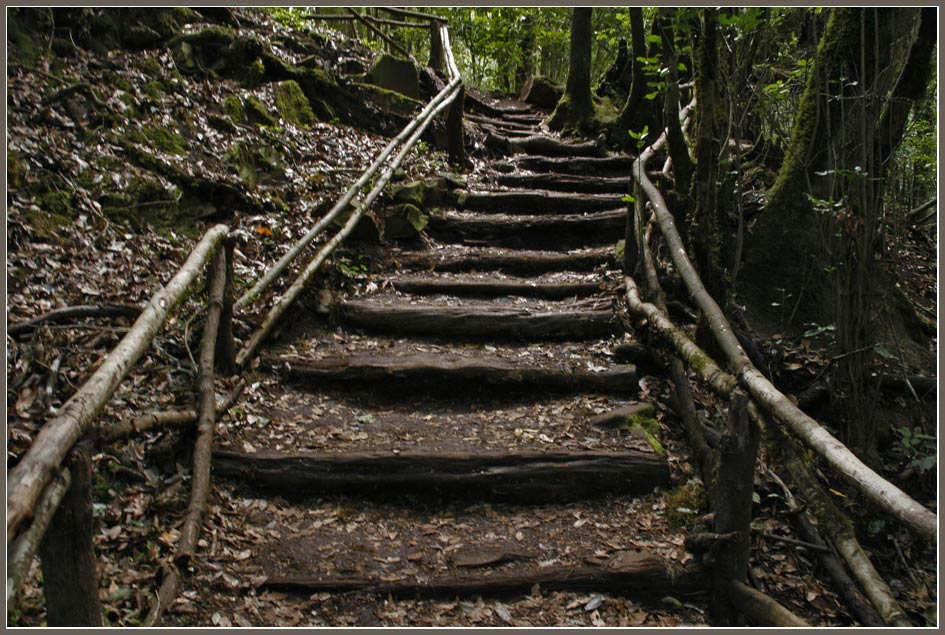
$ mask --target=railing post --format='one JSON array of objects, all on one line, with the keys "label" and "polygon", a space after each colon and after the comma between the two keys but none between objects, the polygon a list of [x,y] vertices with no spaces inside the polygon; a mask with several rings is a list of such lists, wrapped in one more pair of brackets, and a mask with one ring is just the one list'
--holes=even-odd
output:
[{"label": "railing post", "polygon": [[448,159],[451,164],[465,167],[469,163],[466,155],[463,122],[464,99],[465,93],[464,86],[460,84],[457,94],[449,108],[446,121]]},{"label": "railing post", "polygon": [[445,72],[447,61],[443,41],[441,35],[439,22],[430,20],[431,40],[429,66],[441,73]]},{"label": "railing post", "polygon": [[47,625],[53,627],[102,626],[102,608],[98,593],[99,584],[93,542],[93,526],[91,445],[90,441],[82,441],[75,446],[70,456],[69,466],[72,477],[71,485],[53,518],[41,543],[39,551],[44,579],[44,587],[47,615]]},{"label": "railing post", "polygon": [[236,348],[232,329],[234,294],[233,278],[234,274],[234,261],[233,256],[237,238],[237,234],[231,233],[219,248],[225,249],[225,264],[226,270],[223,303],[215,350],[215,363],[221,374],[230,375],[236,371]]},{"label": "railing post", "polygon": [[719,550],[713,572],[715,583],[713,605],[716,619],[721,623],[735,624],[736,612],[725,591],[729,581],[743,582],[747,576],[750,545],[750,532],[755,465],[760,436],[759,428],[747,415],[748,395],[742,388],[736,388],[732,393],[726,428],[721,440],[720,456],[715,498],[716,504],[714,530],[717,536],[738,535],[734,539],[724,541]]}]

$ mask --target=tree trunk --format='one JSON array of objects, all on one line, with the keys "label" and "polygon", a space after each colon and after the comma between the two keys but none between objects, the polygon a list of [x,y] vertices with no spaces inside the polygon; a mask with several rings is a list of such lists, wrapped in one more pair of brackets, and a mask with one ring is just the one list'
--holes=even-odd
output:
[{"label": "tree trunk", "polygon": [[660,29],[662,41],[663,66],[666,70],[663,119],[667,134],[667,145],[673,166],[674,183],[673,190],[678,199],[676,210],[678,227],[685,228],[685,217],[688,201],[692,170],[692,163],[685,137],[683,133],[678,114],[680,110],[678,79],[678,60],[673,22],[675,12],[674,8],[660,7]]},{"label": "tree trunk", "polygon": [[40,547],[48,627],[102,627],[102,608],[98,593],[97,560],[93,545],[92,470],[91,447],[87,441],[77,445],[69,462],[72,484],[53,518]]},{"label": "tree trunk", "polygon": [[630,143],[629,130],[639,133],[646,127],[650,130],[655,130],[660,126],[654,114],[654,101],[644,98],[648,91],[647,84],[650,78],[645,71],[641,58],[647,57],[646,38],[642,8],[632,6],[629,10],[630,19],[632,58],[631,67],[632,71],[630,88],[627,98],[619,115],[611,140],[624,147]]},{"label": "tree trunk", "polygon": [[565,92],[548,121],[548,126],[553,130],[572,129],[587,130],[594,117],[594,105],[592,100],[590,82],[592,39],[592,7],[574,7],[572,13],[570,43],[570,62]]},{"label": "tree trunk", "polygon": [[[824,205],[819,213],[807,195],[823,201],[839,200],[863,179],[853,172],[857,165],[870,181],[882,181],[882,151],[873,153],[871,165],[863,165],[860,149],[874,138],[893,148],[899,141],[893,138],[896,126],[877,132],[881,120],[867,121],[865,131],[852,112],[857,103],[889,104],[899,77],[909,78],[914,69],[906,67],[913,44],[918,38],[921,8],[868,8],[836,7],[831,12],[795,119],[790,144],[776,181],[768,193],[768,201],[745,246],[745,265],[740,274],[740,294],[752,308],[756,323],[785,333],[780,307],[770,305],[788,297],[795,317],[790,326],[797,328],[806,323],[830,323],[835,321],[831,293],[833,282],[825,269],[835,264],[822,248],[822,232],[830,234],[861,222],[863,209],[830,209]],[[782,246],[791,244],[791,256],[786,258]]]},{"label": "tree trunk", "polygon": [[693,212],[690,233],[695,263],[708,290],[714,297],[725,299],[728,294],[724,284],[721,259],[722,241],[721,231],[727,210],[720,206],[719,188],[722,172],[720,155],[725,139],[718,50],[719,39],[716,9],[706,8],[700,12],[700,30],[695,36],[695,68],[695,91],[699,101],[694,117],[694,125],[696,137],[695,152],[695,175],[693,187]]}]

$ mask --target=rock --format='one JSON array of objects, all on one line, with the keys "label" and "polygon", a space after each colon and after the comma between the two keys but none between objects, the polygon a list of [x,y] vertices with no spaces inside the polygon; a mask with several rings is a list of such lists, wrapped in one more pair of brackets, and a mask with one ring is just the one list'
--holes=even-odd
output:
[{"label": "rock", "polygon": [[523,86],[521,93],[521,99],[527,103],[543,108],[554,108],[563,95],[563,89],[544,77],[539,76],[537,77],[529,77]]},{"label": "rock", "polygon": [[428,216],[421,211],[417,206],[407,203],[386,207],[382,212],[385,239],[400,239],[416,237],[428,224]]},{"label": "rock", "polygon": [[393,194],[393,201],[396,203],[410,204],[419,208],[423,207],[425,199],[427,195],[427,187],[422,181],[413,181],[402,186],[395,190]]},{"label": "rock", "polygon": [[359,59],[352,57],[343,57],[338,59],[336,65],[336,69],[342,73],[349,75],[364,74],[366,70],[364,65]]},{"label": "rock", "polygon": [[419,77],[415,65],[410,61],[395,57],[389,54],[383,54],[375,60],[367,75],[367,81],[372,84],[401,94],[414,99],[419,99],[420,95],[419,84]]}]

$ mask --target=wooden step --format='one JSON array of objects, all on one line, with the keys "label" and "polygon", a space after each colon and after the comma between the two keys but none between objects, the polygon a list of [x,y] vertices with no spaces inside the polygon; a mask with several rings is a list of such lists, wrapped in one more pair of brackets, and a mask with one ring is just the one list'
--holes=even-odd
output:
[{"label": "wooden step", "polygon": [[397,291],[417,295],[448,295],[468,297],[498,297],[505,296],[532,297],[548,299],[563,299],[575,297],[585,297],[599,293],[603,290],[601,283],[589,282],[538,283],[523,281],[502,281],[447,279],[431,277],[392,278],[391,283]]},{"label": "wooden step", "polygon": [[457,251],[402,252],[393,256],[394,265],[401,268],[414,269],[436,270],[448,272],[471,271],[500,271],[512,274],[527,274],[564,271],[589,272],[602,265],[612,266],[617,262],[613,247],[606,247],[565,252],[556,251],[462,248]]},{"label": "wooden step", "polygon": [[631,182],[630,176],[606,177],[547,174],[497,174],[494,178],[494,182],[501,186],[551,191],[586,193],[590,194],[599,193],[606,193],[613,194],[618,198],[630,192]]},{"label": "wooden step", "polygon": [[252,453],[218,450],[213,453],[214,474],[245,480],[268,490],[275,490],[287,496],[311,496],[324,493],[399,495],[421,494],[479,499],[497,499],[531,503],[578,500],[610,493],[645,495],[669,483],[670,473],[666,457],[640,450],[613,452],[532,451],[484,454],[460,453],[379,452],[331,454],[309,452],[288,454],[269,451]]},{"label": "wooden step", "polygon": [[571,591],[615,593],[655,600],[668,596],[676,598],[703,596],[710,590],[710,577],[701,564],[692,562],[682,567],[671,566],[662,558],[653,553],[627,550],[616,554],[601,565],[531,567],[471,574],[457,572],[428,579],[408,578],[393,580],[364,576],[350,576],[274,575],[267,578],[263,587],[309,593],[363,591],[398,597],[458,597],[528,595],[537,584],[543,591]]},{"label": "wooden step", "polygon": [[545,341],[580,340],[604,338],[624,332],[612,310],[585,310],[533,311],[485,305],[458,306],[386,305],[369,301],[360,300],[341,302],[338,309],[338,321],[344,326],[369,329],[380,332],[441,337],[508,338],[530,341]]},{"label": "wooden step", "polygon": [[457,192],[458,207],[469,210],[519,215],[553,213],[581,213],[620,209],[626,209],[627,205],[619,196],[562,193],[537,190],[483,191],[463,191]]},{"label": "wooden step", "polygon": [[395,390],[399,393],[420,393],[465,390],[480,386],[489,386],[494,389],[513,390],[536,388],[546,392],[574,392],[608,394],[635,394],[639,390],[637,373],[632,365],[623,365],[597,372],[576,368],[566,370],[509,361],[503,359],[449,355],[417,354],[393,356],[373,355],[335,356],[314,360],[286,360],[282,358],[266,358],[263,363],[273,369],[281,371],[296,382],[318,386],[325,382],[354,382],[359,385],[376,384],[381,388]]},{"label": "wooden step", "polygon": [[633,157],[624,155],[605,157],[569,157],[557,158],[542,156],[530,156],[518,157],[510,164],[513,169],[517,168],[537,172],[547,172],[572,175],[604,175],[625,177],[629,180],[631,176]]},{"label": "wooden step", "polygon": [[574,158],[587,157],[601,158],[607,155],[606,148],[595,141],[577,142],[567,142],[551,136],[538,134],[527,137],[519,137],[513,138],[492,133],[488,133],[485,142],[486,146],[508,153],[523,153],[548,157]]},{"label": "wooden step", "polygon": [[565,249],[586,246],[597,246],[616,243],[624,234],[626,227],[626,209],[588,214],[575,214],[513,217],[463,213],[434,214],[430,216],[427,230],[430,235],[441,241],[513,247],[536,246],[553,246]]}]

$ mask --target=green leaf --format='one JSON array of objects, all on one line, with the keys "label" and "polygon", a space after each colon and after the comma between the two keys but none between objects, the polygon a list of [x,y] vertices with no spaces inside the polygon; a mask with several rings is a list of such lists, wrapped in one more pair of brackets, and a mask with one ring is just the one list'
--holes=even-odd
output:
[{"label": "green leaf", "polygon": [[653,100],[658,96],[660,91],[655,91],[653,92],[648,94],[643,97],[647,100]]},{"label": "green leaf", "polygon": [[370,424],[375,421],[375,417],[370,413],[366,413],[361,415],[357,417],[357,422],[361,424]]},{"label": "green leaf", "polygon": [[621,199],[622,202],[629,203],[635,203],[635,198],[631,195],[630,194],[623,196]]},{"label": "green leaf", "polygon": [[887,360],[892,359],[896,359],[894,355],[891,353],[884,347],[880,344],[877,344],[874,348],[875,352],[882,357]]}]

